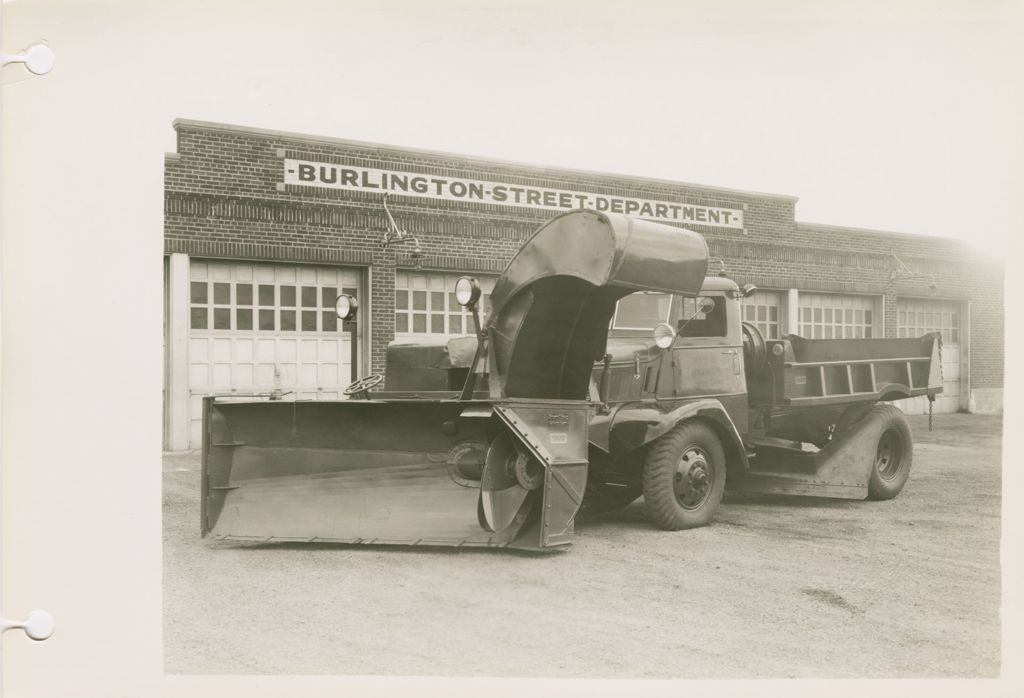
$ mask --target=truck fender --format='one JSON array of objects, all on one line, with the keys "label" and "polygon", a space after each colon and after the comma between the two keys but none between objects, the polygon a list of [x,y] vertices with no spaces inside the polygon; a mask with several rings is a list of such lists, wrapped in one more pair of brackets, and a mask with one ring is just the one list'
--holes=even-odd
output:
[{"label": "truck fender", "polygon": [[614,416],[612,427],[612,449],[621,453],[631,451],[645,446],[667,433],[680,423],[692,419],[701,419],[709,424],[720,438],[728,462],[738,464],[745,469],[749,468],[745,448],[738,430],[719,400],[712,398],[706,398],[685,403],[668,412],[663,412],[649,404],[623,405]]}]

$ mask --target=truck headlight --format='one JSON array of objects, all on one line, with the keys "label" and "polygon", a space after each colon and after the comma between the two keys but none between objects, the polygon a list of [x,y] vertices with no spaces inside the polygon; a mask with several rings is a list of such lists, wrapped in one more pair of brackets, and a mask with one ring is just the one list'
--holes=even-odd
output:
[{"label": "truck headlight", "polygon": [[675,331],[668,323],[660,323],[653,329],[654,341],[657,346],[662,349],[667,349],[672,345],[676,335]]},{"label": "truck headlight", "polygon": [[336,313],[338,318],[344,320],[354,320],[358,307],[358,302],[355,298],[347,294],[340,294],[336,300]]},{"label": "truck headlight", "polygon": [[463,276],[458,279],[455,285],[455,296],[458,303],[464,307],[471,307],[475,305],[479,299],[481,292],[480,286],[475,278],[467,276]]}]

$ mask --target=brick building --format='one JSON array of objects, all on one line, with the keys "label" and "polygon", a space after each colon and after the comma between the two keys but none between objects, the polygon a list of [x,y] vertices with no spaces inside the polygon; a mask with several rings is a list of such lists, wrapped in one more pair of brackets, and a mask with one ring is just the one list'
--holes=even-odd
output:
[{"label": "brick building", "polygon": [[[792,333],[810,337],[916,336],[935,329],[943,333],[944,392],[935,409],[997,411],[1002,409],[1003,355],[1003,270],[1000,264],[974,257],[963,244],[949,239],[795,222],[796,197],[609,174],[556,169],[382,145],[177,119],[177,152],[166,155],[165,178],[165,443],[172,450],[198,447],[201,396],[214,393],[285,393],[285,399],[335,399],[355,377],[384,370],[386,346],[391,340],[468,332],[469,318],[451,297],[455,278],[469,272],[481,280],[485,294],[521,242],[552,215],[579,206],[623,212],[689,228],[705,235],[713,259],[709,274],[723,269],[740,283],[754,283],[760,290],[744,302],[743,314],[770,338]],[[335,296],[344,290],[361,300],[358,322],[341,326],[333,312]],[[383,246],[388,224],[381,198],[385,190],[398,225],[414,238]],[[927,410],[920,397],[902,406],[908,411]]]}]

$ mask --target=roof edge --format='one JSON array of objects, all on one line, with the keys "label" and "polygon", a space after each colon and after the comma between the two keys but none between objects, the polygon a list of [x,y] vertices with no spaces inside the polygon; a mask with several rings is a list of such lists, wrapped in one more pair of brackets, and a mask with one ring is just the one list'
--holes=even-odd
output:
[{"label": "roof edge", "polygon": [[435,150],[408,147],[364,141],[262,128],[182,118],[176,118],[171,122],[176,131],[181,127],[254,135],[275,136],[293,141],[354,146],[383,151],[399,152],[461,160],[472,163],[505,165],[534,171],[544,174],[563,173],[623,179],[681,187],[712,193],[731,194],[795,202],[799,200],[798,196],[716,186],[603,171],[568,168]]},{"label": "roof edge", "polygon": [[822,229],[832,231],[876,235],[882,237],[898,238],[913,241],[937,241],[956,244],[966,247],[972,247],[969,243],[958,238],[948,237],[939,235],[921,234],[859,227],[801,221],[795,221],[796,228],[805,230],[814,229]]}]

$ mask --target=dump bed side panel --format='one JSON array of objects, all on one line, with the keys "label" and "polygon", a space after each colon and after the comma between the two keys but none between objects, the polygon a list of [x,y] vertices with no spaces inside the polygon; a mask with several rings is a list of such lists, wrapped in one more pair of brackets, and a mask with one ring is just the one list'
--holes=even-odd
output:
[{"label": "dump bed side panel", "polygon": [[922,395],[934,395],[941,392],[941,341],[938,335],[932,333],[918,338],[810,340],[795,336],[767,342],[768,360],[764,369],[750,380],[750,399],[752,406],[819,406],[864,401],[891,400]]}]

